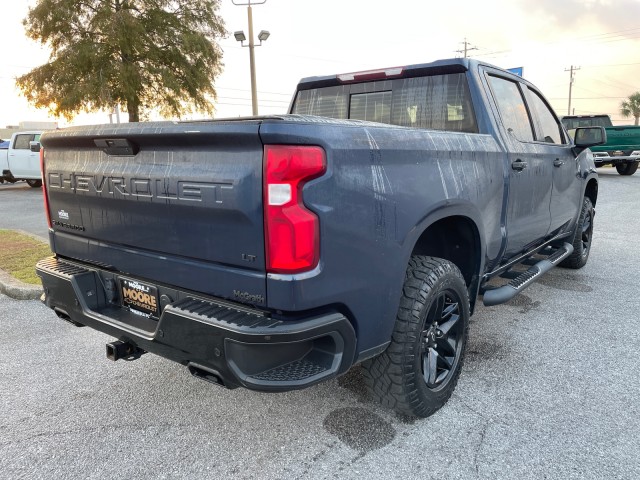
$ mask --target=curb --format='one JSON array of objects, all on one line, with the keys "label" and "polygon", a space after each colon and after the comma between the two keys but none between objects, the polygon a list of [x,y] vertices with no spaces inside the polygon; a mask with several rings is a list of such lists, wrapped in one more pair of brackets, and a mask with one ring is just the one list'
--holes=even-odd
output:
[{"label": "curb", "polygon": [[33,285],[25,283],[14,278],[5,272],[0,270],[0,292],[12,298],[19,300],[39,300],[43,292],[42,286]]}]

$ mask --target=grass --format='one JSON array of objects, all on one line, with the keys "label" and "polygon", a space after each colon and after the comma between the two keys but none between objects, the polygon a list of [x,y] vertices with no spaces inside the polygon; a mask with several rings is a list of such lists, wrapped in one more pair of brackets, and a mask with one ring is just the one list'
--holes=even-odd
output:
[{"label": "grass", "polygon": [[26,283],[39,285],[41,283],[35,272],[35,265],[38,261],[51,255],[51,251],[48,243],[43,242],[25,234],[11,230],[6,230],[0,229],[0,269],[17,279]]}]

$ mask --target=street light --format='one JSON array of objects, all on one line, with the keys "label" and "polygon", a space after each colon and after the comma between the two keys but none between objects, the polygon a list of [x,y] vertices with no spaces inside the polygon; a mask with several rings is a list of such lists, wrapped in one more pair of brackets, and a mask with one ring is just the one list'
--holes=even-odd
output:
[{"label": "street light", "polygon": [[248,19],[248,24],[249,28],[248,35],[249,44],[244,46],[244,43],[247,39],[243,31],[237,31],[233,33],[236,41],[240,42],[242,47],[249,46],[250,60],[251,86],[252,94],[252,114],[257,117],[258,114],[258,103],[257,98],[256,75],[254,52],[254,47],[261,46],[263,41],[266,41],[271,34],[265,30],[260,31],[258,38],[261,42],[257,45],[254,44],[252,13],[251,5],[263,4],[267,0],[247,0],[243,2],[232,0],[233,5],[247,5]]}]

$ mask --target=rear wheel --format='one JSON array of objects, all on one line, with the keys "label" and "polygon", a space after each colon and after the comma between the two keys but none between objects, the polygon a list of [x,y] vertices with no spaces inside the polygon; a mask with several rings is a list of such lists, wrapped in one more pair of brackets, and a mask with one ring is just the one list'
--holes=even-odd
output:
[{"label": "rear wheel", "polygon": [[636,172],[638,168],[639,162],[635,161],[637,162],[618,163],[616,164],[616,168],[617,172],[621,175],[632,175]]},{"label": "rear wheel", "polygon": [[582,268],[587,263],[592,243],[594,213],[594,209],[591,201],[587,196],[583,200],[582,208],[577,222],[572,244],[574,248],[573,253],[559,264],[562,267],[576,269]]},{"label": "rear wheel", "polygon": [[29,186],[33,188],[37,188],[42,186],[42,181],[39,179],[27,179],[26,181]]},{"label": "rear wheel", "polygon": [[462,366],[467,339],[469,320],[469,298],[465,282],[458,268],[447,260],[424,256],[413,256],[407,270],[402,296],[390,345],[380,356],[365,362],[365,379],[371,394],[385,406],[392,408],[400,413],[412,416],[427,417],[444,405],[451,395],[457,383]]}]

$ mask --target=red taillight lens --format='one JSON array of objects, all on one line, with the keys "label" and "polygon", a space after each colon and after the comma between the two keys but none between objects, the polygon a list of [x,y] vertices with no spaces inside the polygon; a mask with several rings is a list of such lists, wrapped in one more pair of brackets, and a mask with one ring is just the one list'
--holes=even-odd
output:
[{"label": "red taillight lens", "polygon": [[322,148],[314,146],[296,146],[268,145],[264,147],[265,168],[264,183],[265,239],[267,271],[274,273],[297,273],[315,268],[319,261],[319,218],[304,206],[302,195],[302,188],[306,182],[323,174],[326,170],[325,152]]},{"label": "red taillight lens", "polygon": [[49,207],[49,203],[48,196],[45,179],[44,153],[44,149],[41,147],[40,154],[40,165],[42,181],[42,186],[44,201],[44,206],[47,220],[49,228],[52,228],[51,216]]}]

